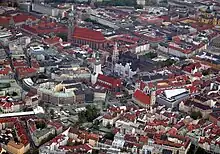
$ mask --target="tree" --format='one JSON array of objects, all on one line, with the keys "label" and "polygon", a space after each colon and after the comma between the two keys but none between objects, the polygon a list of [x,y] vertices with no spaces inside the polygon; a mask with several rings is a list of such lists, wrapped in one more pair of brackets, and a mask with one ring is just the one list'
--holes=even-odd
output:
[{"label": "tree", "polygon": [[42,121],[37,121],[36,124],[37,129],[42,129],[46,128],[46,124]]},{"label": "tree", "polygon": [[62,40],[66,42],[68,39],[67,34],[65,33],[59,33],[57,34],[56,35],[56,36],[61,38]]},{"label": "tree", "polygon": [[160,62],[161,67],[167,67],[172,65],[175,64],[175,60],[171,59],[168,59],[165,61]]},{"label": "tree", "polygon": [[107,104],[107,109],[110,108],[111,105],[109,104]]},{"label": "tree", "polygon": [[52,109],[51,108],[50,112],[52,119],[54,117],[55,113],[56,112]]},{"label": "tree", "polygon": [[105,138],[110,140],[114,140],[114,134],[111,132],[107,133],[106,133],[104,137]]},{"label": "tree", "polygon": [[17,96],[18,95],[15,91],[14,93],[13,91],[12,96]]},{"label": "tree", "polygon": [[14,142],[19,143],[19,139],[16,137],[14,137]]},{"label": "tree", "polygon": [[97,120],[96,119],[93,125],[93,128],[97,130],[99,130],[99,121]]},{"label": "tree", "polygon": [[48,137],[48,138],[43,139],[40,144],[41,145],[53,139],[55,136],[54,134],[50,134]]},{"label": "tree", "polygon": [[198,112],[195,111],[191,112],[191,113],[190,117],[195,120],[202,118],[202,114],[199,110]]},{"label": "tree", "polygon": [[136,6],[137,5],[136,0],[109,0],[111,1],[96,2],[95,5],[96,7],[103,6]]},{"label": "tree", "polygon": [[122,104],[126,104],[127,102],[127,100],[125,99],[120,99],[120,103]]},{"label": "tree", "polygon": [[78,122],[79,120],[79,123],[83,123],[87,121],[86,114],[86,113],[87,112],[83,111],[78,114],[79,118]]},{"label": "tree", "polygon": [[112,127],[110,123],[108,123],[106,127],[109,129],[113,128]]},{"label": "tree", "polygon": [[93,122],[93,120],[99,116],[98,109],[94,106],[87,105],[86,107],[86,111],[83,111],[78,114],[79,118],[80,116],[79,121],[81,123],[83,123],[88,121],[89,122]]},{"label": "tree", "polygon": [[203,70],[202,73],[203,76],[206,76],[210,74],[211,72],[211,70],[209,69],[205,70]]},{"label": "tree", "polygon": [[98,110],[95,106],[91,106],[89,105],[85,108],[87,109],[86,112],[86,116],[88,121],[91,122],[96,118],[98,117]]},{"label": "tree", "polygon": [[[45,112],[48,112],[49,105],[47,104],[45,104]],[[40,104],[39,103],[39,105],[40,105]]]},{"label": "tree", "polygon": [[143,9],[143,5],[137,5],[133,7],[136,9]]}]

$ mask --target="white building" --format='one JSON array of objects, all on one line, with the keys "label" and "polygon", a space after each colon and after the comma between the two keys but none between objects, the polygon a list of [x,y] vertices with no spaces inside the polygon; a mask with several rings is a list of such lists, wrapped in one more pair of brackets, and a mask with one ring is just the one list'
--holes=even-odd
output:
[{"label": "white building", "polygon": [[93,74],[91,76],[91,83],[94,85],[97,81],[97,79],[99,74],[103,74],[101,70],[101,61],[99,60],[99,56],[93,66]]},{"label": "white building", "polygon": [[131,66],[132,64],[131,63],[127,63],[124,65],[121,63],[116,63],[115,65],[115,69],[114,69],[117,74],[118,72],[118,74],[123,76],[124,77],[132,78],[137,72],[135,71],[137,70],[132,70]]},{"label": "white building", "polygon": [[58,16],[59,14],[59,9],[51,7],[51,6],[44,5],[42,4],[32,3],[32,9],[33,11],[45,14],[52,16]]}]

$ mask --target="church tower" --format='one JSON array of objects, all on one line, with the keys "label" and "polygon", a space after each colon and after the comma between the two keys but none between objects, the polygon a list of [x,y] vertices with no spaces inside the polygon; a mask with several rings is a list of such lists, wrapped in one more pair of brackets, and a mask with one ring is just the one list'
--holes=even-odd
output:
[{"label": "church tower", "polygon": [[115,43],[112,56],[112,71],[114,74],[114,70],[115,68],[114,69],[116,62],[117,64],[119,54],[118,49],[118,45],[116,41]]},{"label": "church tower", "polygon": [[72,42],[72,39],[75,27],[76,27],[77,18],[76,13],[76,6],[72,7],[71,11],[68,15],[68,42]]},{"label": "church tower", "polygon": [[93,66],[93,71],[91,75],[91,83],[94,84],[98,81],[97,80],[99,74],[103,74],[101,70],[101,61],[99,55],[99,53],[95,53],[94,56],[94,57],[96,60]]}]

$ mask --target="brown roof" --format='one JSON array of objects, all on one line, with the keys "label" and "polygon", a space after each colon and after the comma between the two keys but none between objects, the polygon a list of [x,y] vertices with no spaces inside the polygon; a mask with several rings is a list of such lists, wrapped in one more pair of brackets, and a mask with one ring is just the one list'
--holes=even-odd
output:
[{"label": "brown roof", "polygon": [[11,141],[8,142],[7,146],[10,146],[14,148],[19,149],[23,148],[25,146],[21,143],[17,143],[11,140]]}]

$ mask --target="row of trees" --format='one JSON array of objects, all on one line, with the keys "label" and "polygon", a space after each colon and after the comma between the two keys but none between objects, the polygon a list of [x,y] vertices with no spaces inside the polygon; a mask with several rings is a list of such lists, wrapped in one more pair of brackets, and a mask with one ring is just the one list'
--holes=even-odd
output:
[{"label": "row of trees", "polygon": [[157,57],[159,55],[155,52],[150,52],[148,53],[147,54],[146,52],[145,57],[148,58],[152,59]]},{"label": "row of trees", "polygon": [[99,6],[101,5],[110,6],[136,6],[137,4],[136,0],[108,0],[110,1],[97,2],[94,4]]},{"label": "row of trees", "polygon": [[[98,7],[99,6],[104,6],[102,5],[107,6],[132,6],[136,8],[137,9],[142,9],[143,7],[142,5],[138,5],[137,2],[137,0],[109,0],[107,1],[108,0],[101,2],[97,2],[94,4]],[[154,6],[158,3],[154,0],[145,0],[145,5],[150,6]],[[163,0],[162,3],[167,3],[167,0]]]},{"label": "row of trees", "polygon": [[176,61],[172,59],[167,59],[167,60],[159,62],[159,65],[162,67],[168,67],[176,63]]}]

